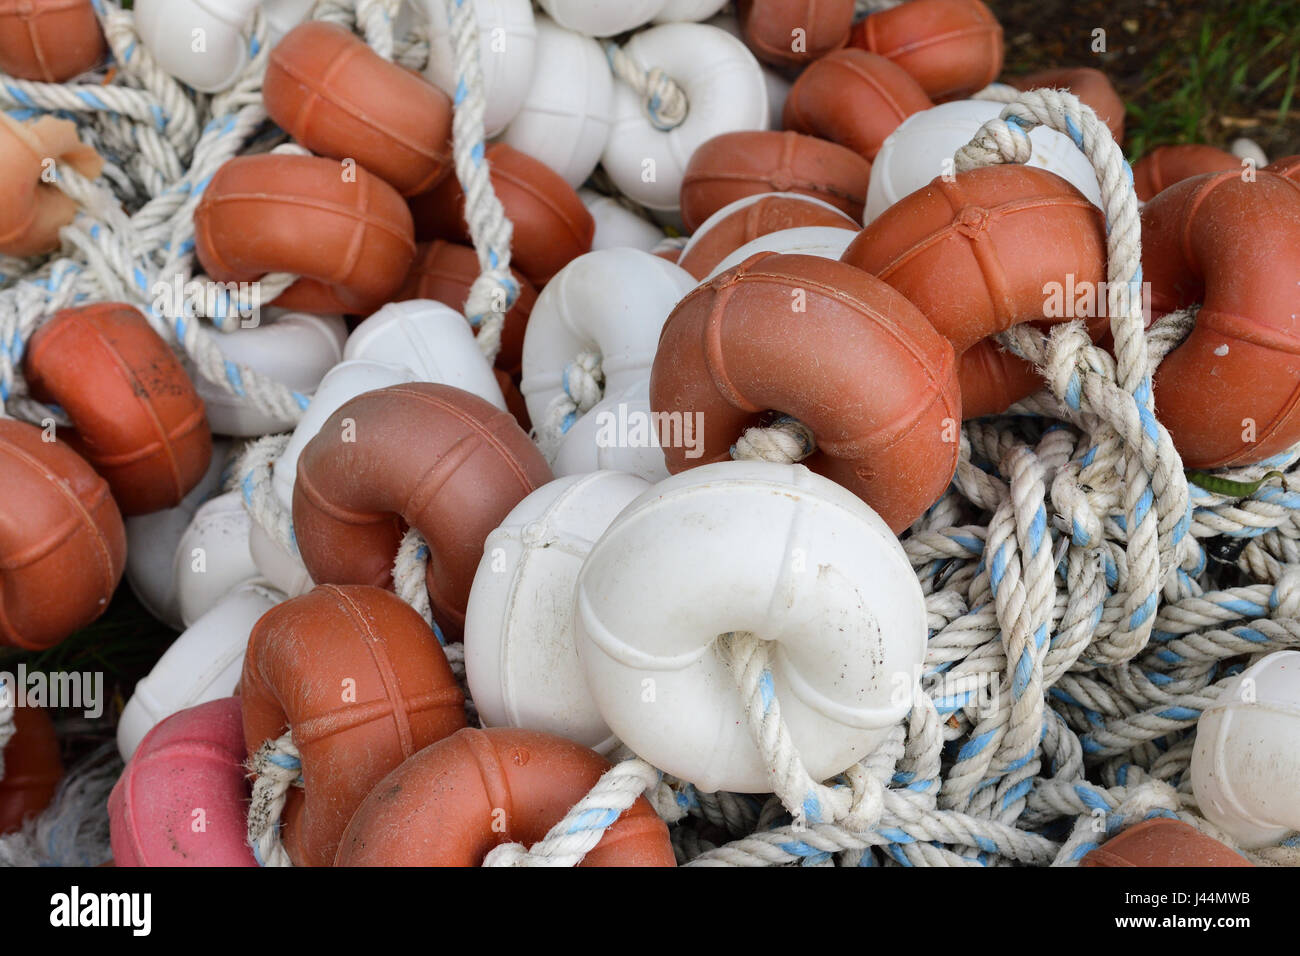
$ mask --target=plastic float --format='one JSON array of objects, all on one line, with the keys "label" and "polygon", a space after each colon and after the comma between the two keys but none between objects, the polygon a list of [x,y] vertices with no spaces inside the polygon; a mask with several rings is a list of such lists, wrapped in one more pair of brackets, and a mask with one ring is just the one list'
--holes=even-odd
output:
[{"label": "plastic float", "polygon": [[1205,173],[1232,170],[1241,171],[1246,165],[1234,154],[1211,146],[1191,144],[1158,147],[1146,154],[1132,167],[1138,199],[1147,203],[1162,191],[1179,182]]},{"label": "plastic float", "polygon": [[[590,250],[595,225],[581,200],[563,178],[542,163],[500,141],[487,148],[485,153],[490,179],[506,215],[514,225],[512,259],[521,273],[538,288],[546,284],[566,263]],[[462,242],[470,237],[464,217],[464,194],[457,179],[448,176],[439,187],[415,199],[412,204],[418,236],[423,240],[439,238]]]},{"label": "plastic float", "polygon": [[1300,784],[1300,748],[1297,744],[1297,730],[1300,726],[1300,652],[1284,651],[1265,656],[1226,684],[1214,703],[1199,718],[1191,768],[1192,786],[1201,812],[1246,848],[1253,849],[1275,844],[1300,828],[1300,810],[1294,797]]},{"label": "plastic float", "polygon": [[[340,407],[301,453],[293,496],[293,522],[304,565],[317,583],[389,585],[393,560],[403,533],[398,518],[423,534],[430,551],[426,582],[436,618],[448,638],[461,636],[465,607],[485,539],[517,503],[552,477],[544,458],[511,417],[475,395],[444,385],[414,383],[366,393]],[[409,440],[414,430],[424,437],[418,444]]]},{"label": "plastic float", "polygon": [[240,683],[244,737],[250,755],[288,731],[301,758],[302,787],[289,792],[282,816],[283,847],[295,865],[330,865],[348,821],[366,795],[381,778],[419,750],[465,726],[462,694],[432,631],[416,612],[394,595],[376,588],[326,585],[275,607],[260,619],[250,638]]},{"label": "plastic float", "polygon": [[[316,315],[265,308],[254,319],[241,319],[236,330],[213,337],[227,362],[253,369],[285,385],[308,400],[313,395],[324,375],[341,360],[348,329],[342,317],[335,315]],[[259,409],[240,396],[192,371],[195,388],[204,405],[210,429],[214,434],[238,437],[251,437],[283,431],[292,427],[295,421],[284,415]]]},{"label": "plastic float", "polygon": [[[954,435],[962,411],[952,347],[900,293],[872,275],[841,262],[808,256],[762,253],[695,289],[678,304],[665,324],[649,385],[654,412],[696,417],[703,425],[699,448],[663,441],[665,461],[671,473],[725,461],[735,440],[771,410],[796,418],[812,432],[818,450],[805,460],[808,467],[853,491],[875,510],[896,533],[907,527],[944,492],[956,466],[958,453]],[[796,341],[780,335],[794,321],[805,333]]]},{"label": "plastic float", "polygon": [[[479,40],[478,58],[483,77],[485,106],[484,121],[486,136],[492,137],[499,135],[523,107],[534,78],[537,53],[537,30],[531,0],[475,0],[471,12],[476,23]],[[458,82],[455,55],[449,23],[449,0],[422,0],[426,11],[430,49],[423,75],[449,96],[455,96]]]},{"label": "plastic float", "polygon": [[697,279],[704,279],[723,259],[748,243],[770,233],[801,227],[833,227],[856,228],[856,221],[829,203],[796,193],[782,194],[757,193],[728,204],[714,213],[697,228],[683,248],[678,264]]},{"label": "plastic float", "polygon": [[53,83],[69,80],[97,66],[104,58],[106,51],[105,39],[90,0],[8,0],[0,5],[0,71],[23,79]]},{"label": "plastic float", "polygon": [[[935,176],[945,174],[941,163],[948,160],[978,132],[983,124],[996,119],[1002,108],[998,103],[976,100],[957,100],[938,105],[907,117],[886,139],[873,159],[868,194],[862,221],[868,225],[909,194],[926,186]],[[1025,165],[1045,169],[1062,177],[1100,208],[1101,194],[1096,174],[1087,160],[1066,135],[1045,127],[1039,127],[1030,132],[1033,154]],[[949,176],[955,175],[955,167],[948,166]]]},{"label": "plastic float", "polygon": [[735,131],[765,129],[769,123],[766,86],[761,69],[745,46],[725,31],[703,24],[673,22],[638,33],[622,49],[622,54],[641,70],[658,69],[671,78],[685,98],[684,116],[647,113],[643,96],[625,82],[616,85],[612,129],[601,163],[618,191],[650,209],[676,213],[689,163],[702,144],[718,136]]},{"label": "plastic float", "polygon": [[806,226],[777,231],[758,237],[730,253],[709,272],[704,281],[709,281],[757,254],[766,252],[790,255],[806,255],[836,260],[840,259],[858,234],[855,230],[834,226]]},{"label": "plastic float", "polygon": [[1242,168],[1190,178],[1163,191],[1142,209],[1144,279],[1150,283],[1152,312],[1158,315],[1201,302],[1196,324],[1188,337],[1162,362],[1154,377],[1156,406],[1188,468],[1210,468],[1263,461],[1300,442],[1300,343],[1294,323],[1296,286],[1300,278],[1300,181],[1282,173],[1295,168],[1285,160],[1243,178]]},{"label": "plastic float", "polygon": [[586,410],[573,394],[579,391],[572,365],[581,354],[598,356],[605,391],[619,391],[645,376],[654,360],[660,329],[676,303],[694,286],[694,279],[680,267],[637,249],[612,249],[588,254],[573,261],[544,289],[534,307],[524,345],[521,388],[533,422],[548,422],[560,412],[577,416]]},{"label": "plastic float", "polygon": [[639,249],[643,251],[654,252],[656,247],[664,238],[664,232],[652,222],[628,208],[613,197],[584,188],[577,192],[593,218],[595,227],[592,243],[592,251],[622,247]]},{"label": "plastic float", "polygon": [[909,116],[927,109],[933,105],[925,90],[903,69],[884,57],[856,49],[847,49],[831,53],[807,67],[795,82],[784,107],[784,129],[810,134],[845,146],[873,161],[885,139]]},{"label": "plastic float", "polygon": [[[1009,165],[957,173],[949,183],[940,177],[888,209],[859,235],[845,252],[842,260],[881,278],[908,298],[955,347],[960,365],[962,415],[967,419],[997,413],[1041,387],[1041,379],[1025,361],[999,348],[990,337],[1022,322],[1046,324],[1074,319],[1074,304],[1053,316],[1047,307],[1050,282],[1095,290],[1103,286],[1106,243],[1103,216],[1081,193],[1060,177],[1038,169]],[[1097,304],[1084,318],[1097,338],[1106,329],[1106,310]]]},{"label": "plastic float", "polygon": [[351,32],[334,24],[310,22],[297,27],[272,50],[264,82],[263,97],[269,117],[314,154],[362,165],[406,196],[427,192],[451,171],[452,104],[448,96],[432,84],[379,56]]},{"label": "plastic float", "polygon": [[[582,475],[602,470],[614,470],[655,482],[669,477],[649,396],[649,370],[641,377],[621,390],[605,389],[603,398],[570,424],[556,446],[551,464],[556,477]],[[676,428],[681,441],[694,443],[700,440],[695,420],[669,421],[669,429]]]},{"label": "plastic float", "polygon": [[196,705],[167,717],[144,736],[110,795],[108,808],[115,865],[127,867],[156,866],[254,867],[258,865],[245,837],[249,787],[244,765],[245,753],[240,697],[225,697]]},{"label": "plastic float", "polygon": [[595,169],[609,140],[614,94],[614,81],[605,55],[599,44],[588,36],[560,26],[543,15],[536,19],[537,36],[535,73],[526,98],[502,136],[502,141],[547,165],[576,189],[583,184]]},{"label": "plastic float", "polygon": [[45,181],[49,161],[65,162],[83,176],[96,179],[102,171],[103,161],[94,149],[80,142],[74,123],[48,116],[26,123],[19,123],[7,114],[0,114],[0,176],[6,184],[5,203],[0,208],[0,254],[24,257],[52,252],[59,247],[59,230],[73,221],[76,211],[75,203],[53,184]]},{"label": "plastic float", "polygon": [[[341,839],[335,866],[479,866],[496,847],[513,843],[529,845],[542,841],[611,766],[597,754],[568,740],[533,731],[503,728],[483,730],[467,728],[419,752],[379,782],[358,808]],[[582,866],[673,866],[675,862],[666,826],[641,796],[600,834],[597,844],[582,858]]]},{"label": "plastic float", "polygon": [[174,562],[174,585],[179,613],[186,627],[192,626],[237,586],[259,574],[249,550],[250,517],[244,506],[241,491],[233,491],[212,498],[197,509],[191,522],[177,545]]},{"label": "plastic float", "polygon": [[760,193],[795,193],[821,199],[860,222],[870,178],[870,162],[848,149],[830,142],[794,132],[761,131],[726,134],[704,143],[692,156],[681,185],[681,214],[687,227],[695,231],[713,214],[737,200]]},{"label": "plastic float", "polygon": [[0,418],[0,483],[9,501],[21,502],[21,508],[6,508],[0,530],[0,595],[4,601],[0,618],[0,644],[34,650],[51,647],[104,613],[124,571],[126,541],[122,518],[106,481],[63,441],[46,441],[42,429],[20,422]]},{"label": "plastic float", "polygon": [[799,67],[841,48],[849,41],[855,5],[853,0],[737,0],[737,14],[743,37],[750,48],[764,62],[784,67]]},{"label": "plastic float", "polygon": [[900,545],[882,520],[855,495],[799,465],[730,462],[705,465],[659,483],[624,509],[588,554],[577,581],[577,647],[596,706],[618,738],[654,765],[707,791],[764,792],[769,776],[749,735],[743,693],[713,644],[717,636],[746,632],[781,649],[771,654],[764,694],[779,697],[789,735],[815,779],[830,779],[866,755],[910,706],[909,694],[890,696],[897,674],[907,690],[926,646],[924,600]]},{"label": "plastic float", "polygon": [[620,472],[598,471],[550,481],[523,500],[487,538],[466,609],[465,666],[470,692],[485,727],[517,727],[559,735],[605,754],[616,744],[588,693],[574,638],[573,590],[580,570],[592,546],[622,509],[650,487],[645,480]]},{"label": "plastic float", "polygon": [[177,598],[175,566],[178,547],[199,507],[220,492],[228,462],[231,443],[216,439],[208,469],[198,483],[175,507],[125,519],[126,547],[125,576],[134,594],[144,608],[158,620],[177,631],[185,630]]},{"label": "plastic float", "polygon": [[[274,301],[283,308],[331,314],[354,312],[369,313],[383,305],[400,286],[415,255],[411,214],[398,192],[360,165],[346,178],[338,162],[320,157],[283,155],[237,157],[222,165],[206,188],[195,213],[197,255],[210,277],[217,282],[252,282],[271,272],[285,272],[304,277]],[[297,241],[302,234],[314,236],[311,245]]]},{"label": "plastic float", "polygon": [[1201,833],[1187,823],[1166,817],[1156,817],[1137,824],[1109,840],[1101,847],[1085,856],[1079,865],[1085,867],[1244,867],[1253,865],[1223,844]]},{"label": "plastic float", "polygon": [[211,456],[211,437],[203,405],[181,363],[138,311],[127,305],[103,304],[61,311],[40,328],[30,341],[23,368],[34,397],[57,403],[71,419],[73,428],[63,437],[105,477],[124,515],[144,514],[177,505],[206,472]]},{"label": "plastic float", "polygon": [[993,14],[981,0],[912,0],[871,14],[856,24],[850,41],[851,45],[892,60],[913,76],[932,99],[961,98],[986,87],[1001,73],[1003,58],[1003,30]]}]

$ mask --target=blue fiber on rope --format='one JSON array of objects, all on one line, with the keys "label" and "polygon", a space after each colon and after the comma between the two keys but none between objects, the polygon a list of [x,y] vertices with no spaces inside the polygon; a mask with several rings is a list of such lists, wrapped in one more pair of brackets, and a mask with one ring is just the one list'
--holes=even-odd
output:
[{"label": "blue fiber on rope", "polygon": [[775,697],[775,692],[772,674],[769,669],[764,668],[759,677],[758,685],[764,713],[769,712]]},{"label": "blue fiber on rope", "polygon": [[1033,674],[1033,658],[1027,648],[1021,654],[1016,664],[1015,668],[1012,691],[1014,700],[1019,700],[1028,686]]},{"label": "blue fiber on rope", "polygon": [[994,731],[990,730],[972,738],[960,748],[958,759],[963,760],[968,759],[981,752],[994,735]]},{"label": "blue fiber on rope", "polygon": [[1269,639],[1261,632],[1252,628],[1241,627],[1231,629],[1231,633],[1253,643],[1267,643]]},{"label": "blue fiber on rope", "polygon": [[1129,629],[1132,630],[1136,629],[1146,622],[1154,613],[1156,609],[1158,597],[1157,593],[1151,593],[1143,602],[1139,607],[1132,612],[1129,619]]},{"label": "blue fiber on rope", "polygon": [[1013,805],[1026,796],[1033,786],[1033,778],[1029,777],[1018,782],[1009,789],[1005,795],[1002,804],[1004,809]]},{"label": "blue fiber on rope", "polygon": [[1043,538],[1046,528],[1046,515],[1044,506],[1040,504],[1036,510],[1029,528],[1030,544],[1031,553],[1036,554],[1042,545]]},{"label": "blue fiber on rope", "polygon": [[245,396],[245,392],[239,367],[232,361],[226,360],[224,364],[226,376],[232,387],[235,394],[241,397]]},{"label": "blue fiber on rope", "polygon": [[620,815],[620,811],[612,808],[589,808],[578,815],[570,825],[566,832],[572,834],[587,831],[604,830],[614,823]]},{"label": "blue fiber on rope", "polygon": [[13,98],[24,105],[29,107],[36,108],[36,103],[22,91],[18,88],[10,84],[6,84],[6,89]]},{"label": "blue fiber on rope", "polygon": [[1159,712],[1155,715],[1164,719],[1179,721],[1186,721],[1197,720],[1201,715],[1201,710],[1179,706],[1175,706]]}]

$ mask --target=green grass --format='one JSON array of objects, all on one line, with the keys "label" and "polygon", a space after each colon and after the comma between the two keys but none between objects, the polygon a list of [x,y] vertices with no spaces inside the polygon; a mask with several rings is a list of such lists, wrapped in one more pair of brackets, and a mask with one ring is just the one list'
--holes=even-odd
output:
[{"label": "green grass", "polygon": [[1141,87],[1128,98],[1128,150],[1134,159],[1158,145],[1173,143],[1228,142],[1240,134],[1255,137],[1272,156],[1296,150],[1294,128],[1297,108],[1295,96],[1300,74],[1300,3],[1271,0],[1234,0],[1212,4],[1195,28],[1184,35],[1169,37],[1170,42],[1153,58]]}]

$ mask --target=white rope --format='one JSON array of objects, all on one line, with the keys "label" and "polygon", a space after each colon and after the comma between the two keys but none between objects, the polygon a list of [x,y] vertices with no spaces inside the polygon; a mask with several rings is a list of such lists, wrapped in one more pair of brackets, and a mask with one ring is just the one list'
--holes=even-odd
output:
[{"label": "white rope", "polygon": [[293,865],[281,842],[280,819],[291,787],[303,787],[300,755],[290,732],[274,740],[267,740],[248,760],[248,771],[258,777],[253,784],[248,814],[247,840],[259,865],[266,867],[289,867]]},{"label": "white rope", "polygon": [[6,684],[0,684],[0,782],[4,779],[5,766],[4,752],[15,734],[14,714],[16,706],[15,691]]},{"label": "white rope", "polygon": [[662,132],[668,132],[683,124],[689,112],[689,103],[684,91],[675,80],[658,67],[648,68],[637,62],[626,50],[611,42],[605,45],[606,55],[615,76],[634,89],[641,97],[644,110],[653,127]]}]

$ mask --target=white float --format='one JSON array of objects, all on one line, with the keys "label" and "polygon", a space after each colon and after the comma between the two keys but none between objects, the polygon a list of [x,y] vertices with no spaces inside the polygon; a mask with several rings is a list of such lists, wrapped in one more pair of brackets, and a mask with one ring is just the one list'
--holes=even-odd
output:
[{"label": "white float", "polygon": [[562,27],[543,15],[536,18],[537,40],[534,77],[524,103],[501,137],[504,142],[547,165],[575,188],[585,182],[597,166],[609,137],[615,82],[607,59],[599,44],[592,38]]},{"label": "white float", "polygon": [[251,519],[244,507],[240,491],[234,491],[213,498],[199,508],[177,546],[173,570],[178,605],[183,624],[190,626],[240,584],[259,575],[248,545]]},{"label": "white float", "polygon": [[[531,0],[475,0],[473,7],[479,31],[481,63],[486,100],[485,125],[487,137],[497,136],[509,124],[523,105],[533,81],[537,35]],[[423,75],[454,99],[458,83],[448,15],[448,0],[423,0],[429,25],[430,55]]]},{"label": "white float", "polygon": [[414,373],[417,381],[445,384],[476,394],[503,411],[506,407],[497,379],[478,345],[472,328],[462,313],[443,303],[432,300],[411,300],[387,304],[360,324],[348,339],[343,355],[344,359],[406,366]]},{"label": "white float", "polygon": [[686,166],[696,149],[706,141],[726,132],[767,129],[769,124],[767,92],[762,68],[745,45],[722,29],[698,23],[670,23],[637,33],[623,49],[642,69],[660,68],[680,85],[690,105],[682,124],[667,132],[655,128],[645,110],[642,97],[625,82],[616,84],[613,130],[601,161],[617,188],[631,199],[653,209],[675,213],[680,207],[680,192]]},{"label": "white float", "polygon": [[124,520],[127,541],[126,576],[133,593],[148,612],[160,621],[178,631],[184,628],[177,599],[174,564],[177,548],[198,508],[219,490],[230,450],[229,441],[217,440],[213,443],[212,457],[208,469],[198,483],[177,506],[148,514],[128,517]]},{"label": "white float", "polygon": [[[868,194],[864,212],[864,223],[869,224],[893,204],[954,167],[950,164],[956,151],[968,143],[984,124],[1000,115],[1004,105],[993,101],[963,100],[941,104],[908,117],[885,141],[872,164]],[[1100,206],[1100,188],[1089,160],[1066,135],[1041,125],[1031,132],[1032,156],[1027,165],[1042,168],[1061,176],[1078,188],[1088,200]]]},{"label": "white float", "polygon": [[868,754],[909,711],[926,646],[927,618],[923,594],[901,545],[878,515],[852,493],[802,466],[760,462],[726,462],[694,468],[655,485],[621,513],[589,554],[578,579],[575,617],[578,648],[591,694],[612,732],[649,763],[706,791],[768,792],[773,788],[750,731],[744,703],[734,677],[714,646],[717,635],[744,630],[770,642],[772,686],[793,742],[813,778],[830,779]]},{"label": "white float", "polygon": [[808,203],[838,215],[844,219],[845,228],[857,228],[856,222],[841,210],[826,201],[800,193],[780,192],[778,193],[757,193],[737,199],[711,214],[689,237],[682,248],[682,257],[686,256],[709,232],[734,214],[763,200],[782,199]]},{"label": "white float", "polygon": [[[793,81],[773,67],[760,63],[764,78],[768,99],[770,129],[778,130],[782,129],[785,103],[793,86]],[[742,38],[738,20],[733,12],[723,12],[707,21],[707,25],[721,29],[738,39]]]},{"label": "white float", "polygon": [[234,82],[248,63],[251,22],[261,0],[136,0],[134,7],[135,27],[141,41],[165,72],[199,91],[212,93],[226,89]]},{"label": "white float", "polygon": [[838,260],[861,231],[857,229],[820,226],[810,226],[777,231],[758,237],[725,256],[705,279],[706,282],[760,252],[808,255]]},{"label": "white float", "polygon": [[262,582],[252,581],[239,586],[180,635],[156,663],[150,673],[139,681],[119,720],[117,731],[118,748],[124,760],[128,761],[150,729],[170,715],[205,702],[233,695],[240,677],[246,646],[252,629],[261,616],[286,598]]},{"label": "white float", "polygon": [[659,13],[665,4],[665,0],[575,0],[538,0],[540,6],[559,24],[570,30],[596,37],[609,37],[637,28],[647,23]]},{"label": "white float", "polygon": [[1226,685],[1217,700],[1206,708],[1199,719],[1191,765],[1191,779],[1198,806],[1205,817],[1225,831],[1248,850],[1273,845],[1300,828],[1300,651],[1275,652],[1254,663]]},{"label": "white float", "polygon": [[729,0],[667,0],[652,22],[659,23],[697,21],[706,20],[718,13]]},{"label": "white float", "polygon": [[588,253],[571,261],[547,284],[534,305],[525,336],[520,387],[533,422],[544,421],[550,402],[562,392],[566,367],[580,352],[591,351],[601,354],[606,393],[619,392],[650,374],[662,326],[677,303],[697,285],[694,277],[673,263],[639,250],[621,248]]},{"label": "white float", "polygon": [[[341,360],[348,331],[342,316],[319,316],[268,308],[260,325],[227,333],[215,332],[212,339],[228,360],[262,373],[308,398],[314,393],[324,375]],[[246,397],[241,397],[199,375],[190,364],[191,376],[206,407],[209,424],[214,433],[239,437],[253,437],[284,431],[293,426],[294,420],[261,410]]]},{"label": "white float", "polygon": [[262,5],[268,22],[269,42],[273,46],[289,32],[308,18],[317,0],[263,0]]},{"label": "white float", "polygon": [[269,583],[288,597],[296,597],[305,594],[315,586],[299,555],[287,553],[258,523],[252,522],[249,535],[249,547],[251,556],[258,571]]},{"label": "white float", "polygon": [[592,246],[593,251],[614,248],[633,248],[651,252],[664,238],[663,231],[613,198],[589,189],[578,189],[578,194],[595,221],[595,230]]},{"label": "white float", "polygon": [[326,374],[310,404],[302,416],[273,471],[272,486],[285,508],[291,508],[298,459],[306,446],[317,434],[325,423],[340,407],[353,398],[366,392],[415,381],[416,375],[407,367],[370,361],[344,361]]},{"label": "white float", "polygon": [[[579,475],[604,470],[630,473],[652,483],[668,478],[668,474],[657,428],[658,418],[652,414],[649,396],[649,377],[643,377],[620,392],[609,394],[575,422],[559,443],[552,466],[555,476]],[[670,422],[670,437],[677,434],[689,448],[703,440],[700,424],[688,413],[677,412]]]},{"label": "white float", "polygon": [[607,754],[616,742],[590,697],[575,646],[573,609],[575,581],[589,550],[619,512],[650,486],[632,475],[605,471],[551,481],[522,500],[488,538],[469,598],[465,627],[465,666],[471,694],[485,726],[512,726],[553,733]]}]

